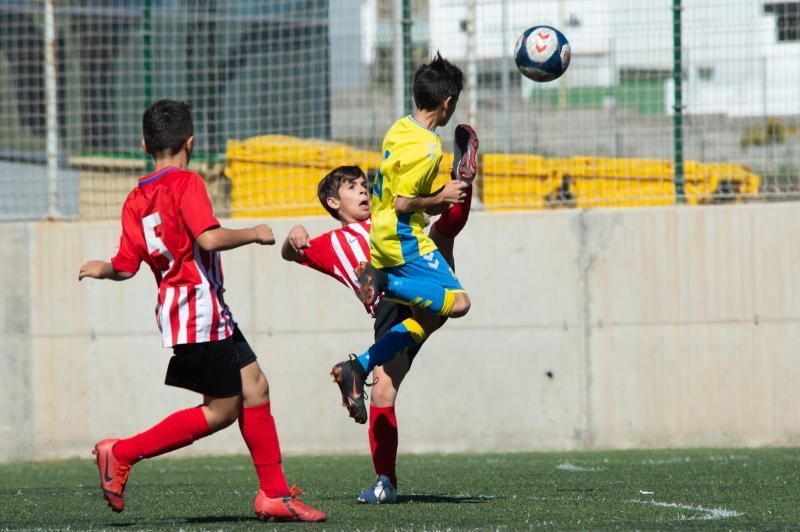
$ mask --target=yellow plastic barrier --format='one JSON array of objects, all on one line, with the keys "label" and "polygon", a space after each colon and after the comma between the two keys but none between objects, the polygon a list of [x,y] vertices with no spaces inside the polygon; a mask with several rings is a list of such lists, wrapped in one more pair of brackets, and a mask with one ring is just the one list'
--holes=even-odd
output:
[{"label": "yellow plastic barrier", "polygon": [[357,165],[365,170],[377,167],[380,161],[380,153],[356,150],[348,145],[317,140],[275,135],[268,135],[248,139],[243,141],[232,140],[228,142],[225,170],[225,174],[231,181],[231,211],[233,217],[261,217],[327,215],[316,197],[317,184],[330,170],[341,165]]},{"label": "yellow plastic barrier", "polygon": [[[524,210],[565,207],[621,207],[666,205],[675,203],[673,164],[667,160],[587,157],[575,157],[564,159],[545,159],[539,156],[514,154],[487,154],[483,156],[482,177],[484,206],[488,210]],[[686,161],[684,165],[684,190],[688,204],[700,204],[722,202],[739,202],[758,194],[760,179],[745,166],[731,163],[705,163]]]},{"label": "yellow plastic barrier", "polygon": [[[320,205],[316,195],[317,183],[330,171],[340,165],[356,165],[366,172],[375,174],[383,157],[379,152],[357,150],[345,144],[277,135],[267,135],[251,138],[243,141],[229,140],[227,147],[225,174],[231,181],[231,211],[233,217],[270,217],[328,215]],[[449,178],[453,157],[452,153],[444,153],[434,188],[442,186]]]},{"label": "yellow plastic barrier", "polygon": [[[483,204],[487,210],[526,210],[568,207],[622,207],[666,205],[675,203],[673,164],[668,160],[591,157],[545,158],[535,154],[482,154],[479,170]],[[316,185],[327,172],[340,165],[359,165],[366,173],[375,174],[382,160],[381,153],[357,150],[345,144],[277,135],[267,135],[241,141],[229,140],[225,173],[231,181],[231,210],[234,217],[327,215],[316,198]],[[758,194],[760,179],[745,166],[731,163],[704,163],[687,160],[684,165],[684,190],[689,204],[742,201]],[[450,179],[453,157],[452,153],[444,153],[434,190]]]}]

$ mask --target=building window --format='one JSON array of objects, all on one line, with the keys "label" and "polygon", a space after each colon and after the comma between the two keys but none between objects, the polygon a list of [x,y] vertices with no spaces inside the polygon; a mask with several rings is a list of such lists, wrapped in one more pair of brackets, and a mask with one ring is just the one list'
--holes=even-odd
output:
[{"label": "building window", "polygon": [[704,81],[708,81],[713,79],[714,73],[714,67],[697,67],[697,74],[699,79]]},{"label": "building window", "polygon": [[777,34],[777,40],[780,42],[795,42],[800,41],[800,2],[776,2],[764,4],[764,13],[775,15]]}]

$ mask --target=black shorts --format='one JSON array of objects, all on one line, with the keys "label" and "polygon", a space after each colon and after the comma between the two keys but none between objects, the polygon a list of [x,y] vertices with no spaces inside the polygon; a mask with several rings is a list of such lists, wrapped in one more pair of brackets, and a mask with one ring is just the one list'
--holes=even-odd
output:
[{"label": "black shorts", "polygon": [[[392,328],[406,319],[412,317],[412,310],[409,306],[394,302],[385,300],[381,300],[376,307],[374,325],[374,337],[376,342]],[[409,361],[412,361],[419,351],[421,345],[409,353]]]},{"label": "black shorts", "polygon": [[240,395],[242,387],[240,370],[257,359],[255,354],[237,326],[234,330],[233,335],[223,340],[191,344],[183,344],[172,347],[174,355],[170,359],[166,375],[165,384],[183,388],[213,397],[228,397]]}]

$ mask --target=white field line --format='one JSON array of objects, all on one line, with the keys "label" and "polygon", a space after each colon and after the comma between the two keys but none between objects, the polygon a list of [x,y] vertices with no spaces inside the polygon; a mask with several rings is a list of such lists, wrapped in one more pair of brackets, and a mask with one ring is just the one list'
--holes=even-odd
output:
[{"label": "white field line", "polygon": [[730,454],[728,455],[711,455],[709,458],[710,461],[720,461],[724,462],[731,461],[741,461],[748,460],[750,456],[742,455]]},{"label": "white field line", "polygon": [[604,469],[602,468],[588,467],[580,466],[569,463],[562,463],[558,465],[557,464],[556,469],[565,471],[576,472],[594,472],[601,471]]},{"label": "white field line", "polygon": [[677,464],[682,464],[690,462],[690,457],[685,457],[676,456],[666,459],[648,459],[641,461],[641,465],[654,465]]},{"label": "white field line", "polygon": [[637,504],[645,504],[660,507],[673,508],[698,512],[702,512],[702,516],[688,517],[681,515],[678,519],[687,521],[694,520],[717,520],[740,516],[744,514],[739,512],[722,508],[708,508],[697,505],[688,505],[676,503],[663,502],[652,500],[647,500],[633,499],[625,502]]}]

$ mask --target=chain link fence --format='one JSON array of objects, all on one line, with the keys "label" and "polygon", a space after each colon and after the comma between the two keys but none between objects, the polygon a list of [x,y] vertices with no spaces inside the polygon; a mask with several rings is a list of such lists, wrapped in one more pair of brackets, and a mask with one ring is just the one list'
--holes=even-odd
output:
[{"label": "chain link fence", "polygon": [[[459,121],[474,124],[481,138],[482,206],[489,210],[642,206],[686,202],[690,204],[797,199],[800,195],[800,3],[756,0],[591,0],[443,0],[436,2],[421,0],[116,0],[112,2],[67,0],[0,1],[0,182],[6,192],[0,200],[0,219],[114,218],[135,178],[149,170],[139,147],[141,114],[149,102],[162,98],[184,99],[193,105],[197,139],[193,167],[205,176],[220,214],[235,216],[288,216],[324,213],[314,205],[314,184],[334,165],[358,163],[374,173],[383,135],[394,120],[411,109],[409,82],[411,71],[438,50],[465,71],[467,83],[452,123],[440,131],[446,150],[452,149],[452,129]],[[535,23],[558,26],[571,41],[573,57],[569,71],[558,81],[538,85],[520,76],[510,58],[518,34]],[[676,193],[676,179],[686,195]]]}]

